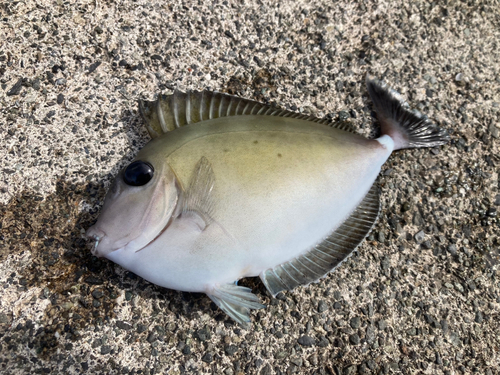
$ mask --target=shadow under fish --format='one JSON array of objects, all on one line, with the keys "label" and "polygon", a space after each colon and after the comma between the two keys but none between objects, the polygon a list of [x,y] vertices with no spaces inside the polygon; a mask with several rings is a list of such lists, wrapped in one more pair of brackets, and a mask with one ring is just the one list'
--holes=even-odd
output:
[{"label": "shadow under fish", "polygon": [[410,110],[400,95],[377,80],[367,77],[367,87],[381,125],[381,136],[376,139],[365,139],[344,123],[332,124],[327,120],[276,108],[249,100],[214,92],[176,92],[169,96],[161,96],[154,102],[140,102],[139,107],[153,140],[141,150],[133,161],[119,173],[109,190],[98,220],[87,232],[87,236],[95,240],[93,255],[105,257],[157,285],[182,291],[206,293],[224,312],[241,325],[248,326],[250,311],[264,307],[250,289],[236,284],[239,279],[258,275],[271,295],[316,281],[342,263],[359,245],[369,233],[379,215],[379,193],[374,183],[382,166],[394,150],[416,147],[433,147],[447,143],[450,136],[419,113]]}]

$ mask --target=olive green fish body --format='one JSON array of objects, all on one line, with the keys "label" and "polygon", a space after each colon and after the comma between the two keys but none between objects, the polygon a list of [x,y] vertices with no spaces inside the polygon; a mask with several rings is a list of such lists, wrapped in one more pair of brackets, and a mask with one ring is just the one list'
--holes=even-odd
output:
[{"label": "olive green fish body", "polygon": [[[164,134],[140,151],[136,158],[157,165],[167,163],[185,191],[199,160],[203,157],[209,160],[217,182],[212,195],[217,203],[213,215],[215,230],[209,234],[200,232],[198,241],[204,246],[191,241],[198,236],[189,237],[188,243],[174,249],[170,246],[172,235],[168,230],[156,241],[161,247],[155,257],[165,257],[164,272],[165,278],[154,282],[171,288],[189,290],[185,285],[182,289],[177,284],[190,285],[189,291],[205,292],[215,283],[225,283],[249,276],[257,276],[264,270],[292,259],[305,252],[322,240],[350,214],[368,191],[391,151],[375,140],[368,140],[356,134],[300,120],[280,117],[244,116],[220,118],[208,121],[201,126],[180,128],[173,132]],[[202,275],[196,265],[200,261],[212,276]],[[193,272],[174,273],[170,266]],[[144,257],[148,251],[135,253],[137,258]],[[132,260],[124,266],[130,268],[138,261]]]},{"label": "olive green fish body", "polygon": [[210,92],[175,93],[169,97],[160,97],[156,102],[142,103],[140,107],[153,140],[138,153],[134,162],[120,172],[109,192],[97,223],[86,234],[96,240],[93,254],[104,256],[156,284],[178,290],[206,293],[220,308],[242,325],[248,324],[250,310],[264,307],[249,289],[234,283],[245,276],[260,276],[271,295],[318,280],[348,257],[364,239],[378,217],[379,207],[378,191],[374,184],[382,165],[396,148],[437,146],[448,141],[446,133],[418,114],[408,110],[398,95],[379,82],[368,78],[367,85],[382,126],[382,137],[369,140],[340,125],[326,126],[325,121],[239,98]]}]

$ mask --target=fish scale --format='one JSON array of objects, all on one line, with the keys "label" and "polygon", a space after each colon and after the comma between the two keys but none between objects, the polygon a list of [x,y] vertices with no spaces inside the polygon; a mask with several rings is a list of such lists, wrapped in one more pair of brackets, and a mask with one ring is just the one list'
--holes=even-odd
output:
[{"label": "fish scale", "polygon": [[449,142],[448,134],[419,113],[411,111],[400,95],[377,80],[367,77],[367,87],[382,127],[382,135],[376,139],[365,139],[344,123],[335,123],[245,99],[214,92],[176,92],[169,96],[159,96],[155,102],[140,102],[139,107],[152,140],[116,178],[107,196],[97,223],[86,232],[95,242],[93,254],[107,258],[160,286],[186,291],[206,293],[220,308],[241,325],[249,326],[251,310],[264,307],[250,289],[236,285],[239,278],[259,276],[271,295],[317,281],[348,258],[369,233],[379,214],[379,196],[375,181],[383,164],[394,150],[412,147],[433,147]]}]

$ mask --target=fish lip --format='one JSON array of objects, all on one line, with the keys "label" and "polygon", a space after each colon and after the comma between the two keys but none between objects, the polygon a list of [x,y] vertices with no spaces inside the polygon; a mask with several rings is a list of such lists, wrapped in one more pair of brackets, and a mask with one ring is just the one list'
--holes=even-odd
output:
[{"label": "fish lip", "polygon": [[102,241],[105,236],[100,237],[96,235],[87,236],[96,242],[92,245],[91,254],[99,258],[102,257],[106,257],[106,254],[114,252],[125,248],[128,246],[131,241],[126,243],[124,246],[120,247],[117,248],[105,253],[105,254],[101,254],[98,250],[99,243]]},{"label": "fish lip", "polygon": [[100,238],[98,236],[94,236],[94,241],[95,241],[91,250],[91,253],[96,256],[98,256],[97,250],[98,244],[99,246]]},{"label": "fish lip", "polygon": [[87,230],[86,237],[90,239],[95,241],[92,247],[91,252],[94,256],[100,257],[98,250],[99,243],[106,237],[106,233],[103,231],[92,226],[92,227]]},{"label": "fish lip", "polygon": [[91,235],[87,237],[95,242],[94,243],[91,250],[92,255],[100,257],[97,249],[99,245],[100,242],[104,236],[92,235]]}]

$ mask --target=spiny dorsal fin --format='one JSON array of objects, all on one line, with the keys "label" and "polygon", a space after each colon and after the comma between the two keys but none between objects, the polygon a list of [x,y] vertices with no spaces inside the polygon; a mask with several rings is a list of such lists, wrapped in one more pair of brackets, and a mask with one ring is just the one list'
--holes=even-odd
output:
[{"label": "spiny dorsal fin", "polygon": [[332,123],[326,118],[321,119],[311,115],[302,114],[243,98],[217,92],[206,91],[190,91],[186,93],[177,90],[171,95],[160,95],[156,101],[139,101],[139,109],[145,122],[152,139],[162,134],[183,126],[221,117],[248,115],[259,115],[287,117],[310,121],[330,126],[351,132],[356,132],[347,122]]},{"label": "spiny dorsal fin", "polygon": [[378,217],[379,211],[379,197],[378,188],[374,184],[363,200],[345,222],[323,241],[308,252],[292,260],[262,272],[260,277],[268,290],[273,296],[284,290],[291,290],[298,286],[305,285],[318,280],[337,267],[350,256],[369,233]]}]

